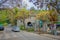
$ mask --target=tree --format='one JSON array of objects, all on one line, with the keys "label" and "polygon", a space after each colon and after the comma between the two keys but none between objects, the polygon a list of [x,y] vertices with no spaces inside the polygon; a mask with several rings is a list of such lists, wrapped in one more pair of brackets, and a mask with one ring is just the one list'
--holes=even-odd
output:
[{"label": "tree", "polygon": [[25,19],[29,17],[29,11],[24,8],[22,9],[17,13],[15,17],[18,19],[22,20],[25,27]]},{"label": "tree", "polygon": [[[7,16],[6,10],[1,10],[0,13],[0,22],[3,21],[5,21],[6,20],[8,15]],[[4,12],[3,13],[3,11],[4,11]]]},{"label": "tree", "polygon": [[47,15],[48,13],[49,15],[49,11],[43,10],[39,12],[36,16],[36,18],[40,20],[40,19],[44,21],[47,21],[48,20]]},{"label": "tree", "polygon": [[[16,7],[11,9],[9,8],[3,9],[1,10],[2,12],[0,15],[1,15],[0,18],[1,16],[1,20],[9,20],[10,21],[12,25],[17,25],[14,23],[18,23],[14,21],[18,19],[15,18],[15,16],[19,11],[20,10]],[[5,12],[3,12],[3,11],[4,11]]]},{"label": "tree", "polygon": [[7,9],[1,9],[0,12],[0,23],[4,23],[2,24],[7,23],[9,24],[10,22],[8,15],[8,13],[9,13]]},{"label": "tree", "polygon": [[50,11],[52,6],[52,9],[56,9],[54,10],[58,11],[56,12],[60,14],[60,6],[59,8],[60,4],[60,1],[58,0],[53,0],[55,1],[51,0],[50,1],[50,3],[46,5],[50,7],[48,7]]},{"label": "tree", "polygon": [[[44,4],[44,0],[34,0],[36,1],[32,0],[28,0],[31,2],[39,9],[39,8],[43,8],[43,5],[46,4],[46,10],[47,8],[51,9],[47,6],[49,5],[51,7],[55,8],[58,13],[60,13],[60,0],[52,0],[48,1],[50,0],[45,0],[45,2]],[[40,6],[40,4],[41,4],[41,5]],[[38,6],[37,7],[37,5],[38,5]]]},{"label": "tree", "polygon": [[52,11],[54,10],[50,11],[49,15],[48,13],[48,18],[51,22],[55,22],[59,20],[57,19],[58,17],[57,11]]},{"label": "tree", "polygon": [[59,14],[58,10],[59,12],[58,8],[59,9],[58,7],[59,3],[58,5],[58,0],[52,1],[54,0],[50,0],[51,2],[47,5],[49,9],[50,11],[51,9],[49,16],[50,21],[54,21],[52,22],[59,20],[57,18],[58,16],[57,15]]},{"label": "tree", "polygon": [[[46,10],[48,11],[44,10],[42,11],[40,11],[36,16],[36,17],[38,20],[42,20],[43,21],[43,25],[45,25],[47,21],[48,23],[49,21],[52,22],[52,21],[55,22],[59,19],[57,19],[58,16],[56,10]],[[43,26],[44,28],[46,27],[44,26]],[[44,30],[43,29],[43,31],[44,31]],[[47,31],[47,30],[46,29],[46,31]]]},{"label": "tree", "polygon": [[38,29],[40,33],[41,30],[39,29],[43,28],[42,32],[43,31],[47,31],[46,27],[47,28],[46,24],[47,25],[46,21],[47,22],[48,22],[48,18],[47,14],[49,14],[49,11],[43,10],[41,11],[36,15],[36,19],[40,20],[39,21],[39,28]]},{"label": "tree", "polygon": [[[0,6],[5,6],[3,8],[0,9],[6,8],[5,7],[6,7],[7,13],[8,11],[7,15],[8,13],[8,18],[9,18],[11,23],[13,24],[11,25],[15,25],[14,21],[15,19],[16,21],[15,16],[19,10],[17,7],[21,8],[20,7],[20,4],[21,0],[16,1],[18,0],[2,0],[0,2],[1,5]],[[3,3],[6,3],[8,1],[9,1],[8,5],[9,4],[7,9],[6,5]],[[12,8],[10,8],[11,5]],[[4,4],[5,5],[3,5],[3,4]],[[5,9],[4,9],[4,10],[5,10]]]},{"label": "tree", "polygon": [[14,8],[9,10],[10,14],[9,15],[10,19],[13,24],[13,25],[17,25],[17,21],[16,20],[18,19],[15,18],[15,14],[16,16],[19,11],[20,10],[16,7],[14,7]]}]

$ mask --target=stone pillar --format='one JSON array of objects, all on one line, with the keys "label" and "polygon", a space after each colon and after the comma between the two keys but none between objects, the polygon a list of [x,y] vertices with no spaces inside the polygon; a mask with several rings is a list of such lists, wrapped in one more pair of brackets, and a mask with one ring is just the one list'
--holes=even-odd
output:
[{"label": "stone pillar", "polygon": [[19,20],[17,20],[17,26],[20,27],[21,23],[20,25],[21,21]]},{"label": "stone pillar", "polygon": [[46,21],[43,25],[43,29],[41,29],[45,32],[47,32],[48,26],[47,28],[47,24]]}]

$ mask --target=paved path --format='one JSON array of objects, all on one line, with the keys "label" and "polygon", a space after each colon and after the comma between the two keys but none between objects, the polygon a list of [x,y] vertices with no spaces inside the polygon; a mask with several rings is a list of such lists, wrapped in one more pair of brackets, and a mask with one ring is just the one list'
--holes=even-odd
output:
[{"label": "paved path", "polygon": [[12,33],[11,28],[4,28],[6,29],[2,32],[0,32],[0,40],[56,40],[58,39],[48,38],[50,37],[41,36],[37,34],[32,33],[23,31],[17,32],[13,32]]}]

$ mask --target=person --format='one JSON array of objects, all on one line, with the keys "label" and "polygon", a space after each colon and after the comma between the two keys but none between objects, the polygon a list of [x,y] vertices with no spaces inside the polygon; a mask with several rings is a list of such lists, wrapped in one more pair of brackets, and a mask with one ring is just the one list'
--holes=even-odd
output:
[{"label": "person", "polygon": [[41,31],[43,26],[43,21],[41,20],[39,20],[39,31]]},{"label": "person", "polygon": [[40,19],[39,24],[39,25],[41,29],[43,25],[43,21],[41,20]]},{"label": "person", "polygon": [[53,22],[50,26],[51,28],[51,32],[52,34],[57,35],[56,26],[55,22],[54,24]]},{"label": "person", "polygon": [[54,35],[57,35],[56,24],[54,24]]}]

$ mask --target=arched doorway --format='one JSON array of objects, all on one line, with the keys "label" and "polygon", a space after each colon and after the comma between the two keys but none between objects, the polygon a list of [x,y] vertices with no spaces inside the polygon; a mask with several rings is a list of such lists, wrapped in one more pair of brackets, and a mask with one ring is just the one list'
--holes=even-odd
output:
[{"label": "arched doorway", "polygon": [[31,22],[27,22],[27,26],[33,26]]}]

